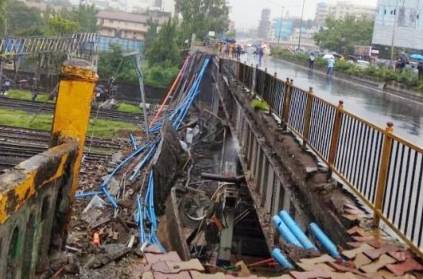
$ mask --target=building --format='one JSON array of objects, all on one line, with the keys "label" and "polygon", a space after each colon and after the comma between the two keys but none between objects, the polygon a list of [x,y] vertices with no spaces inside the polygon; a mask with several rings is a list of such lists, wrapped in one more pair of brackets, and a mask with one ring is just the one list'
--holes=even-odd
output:
[{"label": "building", "polygon": [[175,0],[140,0],[136,1],[132,1],[130,7],[129,6],[130,11],[135,12],[141,12],[149,10],[157,10],[173,14],[175,13]]},{"label": "building", "polygon": [[109,11],[104,10],[97,13],[97,23],[99,27],[99,31],[98,32],[100,36],[99,47],[100,50],[108,50],[111,43],[118,44],[125,50],[139,50],[149,27],[148,22],[153,21],[162,24],[168,21],[170,17],[170,13],[152,10],[141,14],[137,14],[118,11]]},{"label": "building", "polygon": [[413,49],[423,50],[423,4],[421,0],[402,0],[399,5],[399,1],[391,0],[378,0],[377,14],[375,20],[374,30],[372,44],[391,46]]},{"label": "building", "polygon": [[318,4],[317,2],[315,17],[315,22],[318,27],[321,27],[325,25],[326,18],[328,17],[329,11],[329,6],[327,2],[319,2]]},{"label": "building", "polygon": [[275,42],[282,41],[288,41],[291,36],[293,32],[294,27],[293,20],[291,19],[286,19],[278,18],[274,20],[272,27],[272,36],[271,36]]},{"label": "building", "polygon": [[314,46],[315,44],[314,35],[318,32],[318,28],[312,28],[310,29],[302,28],[300,33],[300,28],[295,28],[292,33],[291,38],[290,36],[290,41],[293,45],[297,45],[300,41],[299,39],[301,35],[301,46]]},{"label": "building", "polygon": [[366,18],[373,19],[376,15],[376,8],[368,6],[362,5],[358,5],[351,1],[339,1],[334,3],[320,2],[317,4],[316,9],[315,18],[315,22],[318,27],[323,27],[325,24],[326,18],[331,17],[337,19],[342,19],[348,16],[353,16],[359,18]]},{"label": "building", "polygon": [[28,7],[39,11],[44,12],[49,9],[50,10],[58,11],[64,8],[71,8],[68,6],[58,5],[52,4],[42,0],[17,0],[23,3]]},{"label": "building", "polygon": [[330,16],[335,18],[336,19],[340,19],[344,18],[348,16],[352,16],[360,18],[367,18],[372,19],[375,17],[376,13],[376,8],[362,5],[358,5],[352,2],[348,1],[340,1],[335,4],[331,5],[329,5],[328,14]]},{"label": "building", "polygon": [[263,9],[261,13],[261,18],[259,23],[258,32],[258,37],[262,39],[266,40],[269,38],[271,30],[271,23],[270,19],[271,11],[270,9]]}]

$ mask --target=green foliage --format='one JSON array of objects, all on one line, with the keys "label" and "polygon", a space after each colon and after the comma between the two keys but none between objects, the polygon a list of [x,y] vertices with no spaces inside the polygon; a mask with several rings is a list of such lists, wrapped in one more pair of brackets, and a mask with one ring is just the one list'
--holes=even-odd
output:
[{"label": "green foliage", "polygon": [[147,32],[144,37],[144,45],[145,49],[149,49],[157,37],[159,24],[156,22],[149,20],[148,23],[149,28]]},{"label": "green foliage", "polygon": [[97,31],[97,22],[96,15],[97,11],[94,5],[81,5],[76,8],[74,6],[71,11],[66,10],[60,11],[60,15],[64,18],[77,23],[79,24],[78,32],[89,32],[93,33]]},{"label": "green foliage", "polygon": [[118,104],[116,110],[121,112],[134,113],[141,113],[142,111],[142,110],[139,106],[122,102]]},{"label": "green foliage", "polygon": [[146,57],[150,65],[154,65],[158,64],[167,66],[172,65],[177,65],[180,61],[180,53],[177,43],[177,27],[176,22],[170,20],[165,24],[163,25],[157,35],[152,42],[151,42],[146,50]]},{"label": "green foliage", "polygon": [[353,17],[345,17],[347,18],[337,20],[333,18],[328,18],[326,21],[326,27],[316,34],[314,38],[317,44],[322,48],[336,51],[340,53],[347,54],[353,53],[354,47],[356,45],[370,45],[373,32],[373,21],[366,18],[362,19]]},{"label": "green foliage", "polygon": [[203,40],[206,38],[209,31],[214,31],[218,34],[224,33],[228,30],[229,20],[229,10],[225,0],[178,0],[176,6],[177,10],[181,13],[183,19],[181,26],[182,37],[185,39],[191,40],[192,34],[196,34],[197,38]]},{"label": "green foliage", "polygon": [[[53,117],[51,114],[37,114],[35,118],[33,114],[31,114],[23,111],[6,109],[0,108],[0,125],[6,125],[16,127],[29,128],[42,130],[46,131],[50,131],[52,123]],[[95,120],[90,120],[90,125],[87,134],[91,135],[92,133],[94,137],[112,138],[124,132],[129,131],[134,131],[138,129],[138,128],[135,124],[118,121],[105,120],[101,119]]]},{"label": "green foliage", "polygon": [[24,36],[61,35],[77,32],[97,32],[97,27],[96,10],[95,6],[91,6],[83,5],[75,7],[70,10],[64,9],[60,11],[56,11],[49,8],[42,12],[28,7],[22,2],[13,0],[0,0],[0,34],[4,34],[7,25],[7,35]]},{"label": "green foliage", "polygon": [[119,81],[123,81],[133,83],[137,83],[137,78],[133,61],[130,57],[127,58],[123,57],[123,52],[121,48],[117,45],[110,45],[111,51],[101,53],[99,57],[98,66],[98,73],[101,79],[108,79],[112,77]]},{"label": "green foliage", "polygon": [[[98,72],[101,79],[108,79],[113,76],[118,81],[120,81],[135,84],[139,82],[135,70],[135,66],[131,57],[123,57],[123,53],[120,47],[112,44],[110,52],[104,52],[100,54],[98,65]],[[159,62],[154,64],[146,63],[143,65],[142,70],[144,78],[144,84],[156,87],[166,88],[177,74],[179,69],[175,64],[171,64],[168,59],[167,62]]]},{"label": "green foliage", "polygon": [[152,65],[147,65],[143,68],[144,78],[145,84],[155,87],[164,88],[168,87],[169,85],[179,72],[179,68],[177,66],[173,65],[169,65],[157,64],[157,65],[150,66]]},{"label": "green foliage", "polygon": [[[30,91],[29,91],[13,89],[7,92],[7,97],[14,99],[25,100],[32,100],[32,95]],[[36,101],[43,102],[53,102],[55,101],[49,100],[48,99],[48,94],[44,93],[41,93],[37,96]]]},{"label": "green foliage", "polygon": [[51,35],[60,35],[71,34],[77,32],[80,28],[80,27],[79,23],[71,20],[69,20],[63,17],[56,15],[48,20],[48,33]]},{"label": "green foliage", "polygon": [[3,34],[6,30],[8,34],[19,36],[24,36],[41,35],[43,32],[43,23],[42,18],[40,12],[37,11],[28,7],[23,3],[18,1],[10,0],[0,0],[4,3],[0,3],[0,10],[2,20],[0,21],[1,28],[0,32]]},{"label": "green foliage", "polygon": [[269,105],[263,100],[257,99],[253,99],[250,104],[251,107],[256,110],[265,111],[269,111]]}]

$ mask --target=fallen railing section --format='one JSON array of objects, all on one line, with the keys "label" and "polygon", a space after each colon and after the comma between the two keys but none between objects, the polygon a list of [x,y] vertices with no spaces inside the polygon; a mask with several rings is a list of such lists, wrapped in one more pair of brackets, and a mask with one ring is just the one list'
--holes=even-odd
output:
[{"label": "fallen railing section", "polygon": [[279,118],[283,129],[288,129],[303,140],[303,148],[310,147],[327,166],[332,174],[350,188],[374,212],[374,227],[381,227],[381,220],[418,254],[423,257],[423,153],[423,149],[393,134],[393,123],[388,123],[385,130],[351,113],[344,110],[342,101],[336,106],[314,95],[311,87],[308,92],[293,85],[293,80],[282,80],[277,77],[255,67],[251,67],[236,61],[220,59],[220,68],[225,74],[240,81],[255,96],[267,102],[271,113]]}]

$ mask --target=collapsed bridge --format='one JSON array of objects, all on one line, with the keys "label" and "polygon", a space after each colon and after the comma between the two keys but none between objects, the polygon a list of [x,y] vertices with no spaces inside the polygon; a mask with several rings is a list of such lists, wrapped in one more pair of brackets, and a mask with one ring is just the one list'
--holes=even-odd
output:
[{"label": "collapsed bridge", "polygon": [[[258,274],[277,275],[287,273],[296,278],[347,278],[350,273],[365,277],[380,271],[392,274],[410,274],[422,268],[412,254],[391,236],[393,230],[416,254],[420,253],[422,223],[419,206],[422,170],[422,150],[392,135],[391,129],[380,129],[343,110],[342,105],[336,107],[294,86],[291,80],[283,81],[255,68],[206,54],[193,54],[186,61],[162,106],[154,117],[149,131],[142,136],[134,138],[97,185],[86,187],[77,183],[90,108],[90,97],[95,76],[86,68],[83,75],[74,75],[77,66],[65,68],[69,76],[61,82],[52,134],[53,148],[22,163],[0,177],[0,244],[2,258],[0,275],[9,274],[14,278],[31,276],[49,266],[52,270],[52,250],[64,250],[81,256],[79,273],[88,275],[94,267],[105,274],[144,265],[141,276],[165,273],[171,278],[172,270],[158,271],[153,263],[152,254],[175,250],[183,261],[195,258],[210,266],[230,267],[237,259],[246,262],[251,270],[259,266]],[[108,268],[106,264],[124,255],[130,259]],[[148,263],[152,265],[149,270],[137,256],[140,246]],[[398,203],[397,177],[403,177],[400,185],[405,191]],[[192,277],[200,268],[187,268],[179,271]],[[167,264],[176,260],[166,253],[161,256]],[[308,272],[321,272],[319,276],[303,277]],[[392,213],[391,201],[402,210]],[[68,104],[73,104],[82,110],[77,112]],[[410,214],[410,206],[416,207],[415,213]],[[71,221],[82,217],[83,223]],[[81,255],[89,253],[87,262]],[[282,224],[291,224],[287,231]],[[67,268],[53,269],[60,273]],[[217,272],[211,267],[208,272]],[[70,263],[62,263],[66,268]]]}]

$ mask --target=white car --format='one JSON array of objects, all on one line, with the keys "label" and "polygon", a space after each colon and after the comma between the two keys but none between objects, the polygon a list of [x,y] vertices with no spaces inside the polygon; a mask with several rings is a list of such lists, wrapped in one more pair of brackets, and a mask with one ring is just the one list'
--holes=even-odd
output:
[{"label": "white car", "polygon": [[370,66],[370,62],[363,60],[357,60],[356,65],[359,67],[364,69],[369,67]]}]

